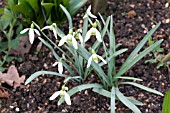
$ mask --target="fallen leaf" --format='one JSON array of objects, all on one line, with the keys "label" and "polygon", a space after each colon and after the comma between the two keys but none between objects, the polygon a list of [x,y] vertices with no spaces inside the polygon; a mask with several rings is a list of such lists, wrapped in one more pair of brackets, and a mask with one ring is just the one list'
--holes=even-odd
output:
[{"label": "fallen leaf", "polygon": [[23,74],[20,78],[19,75],[19,74],[15,66],[13,65],[11,65],[8,70],[7,73],[4,73],[0,72],[0,79],[1,79],[11,86],[15,88],[19,87],[21,84],[22,82],[23,84],[25,80],[25,76]]},{"label": "fallen leaf", "polygon": [[19,39],[19,44],[17,49],[11,49],[9,53],[10,55],[14,55],[24,57],[24,54],[29,53],[30,49],[32,45],[30,44],[28,36],[21,36]]},{"label": "fallen leaf", "polygon": [[0,88],[0,98],[9,98],[10,94],[9,95],[8,91],[4,90],[6,89]]},{"label": "fallen leaf", "polygon": [[136,12],[133,10],[132,10],[127,13],[129,17],[133,17],[136,16]]}]

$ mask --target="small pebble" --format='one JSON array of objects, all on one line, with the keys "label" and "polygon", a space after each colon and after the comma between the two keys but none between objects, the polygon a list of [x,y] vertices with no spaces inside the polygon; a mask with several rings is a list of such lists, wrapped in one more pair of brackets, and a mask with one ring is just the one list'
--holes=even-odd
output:
[{"label": "small pebble", "polygon": [[13,106],[8,106],[12,109],[15,107]]},{"label": "small pebble", "polygon": [[168,2],[165,4],[165,8],[168,8],[169,7],[169,3]]},{"label": "small pebble", "polygon": [[17,106],[15,110],[15,111],[19,112],[20,110]]}]

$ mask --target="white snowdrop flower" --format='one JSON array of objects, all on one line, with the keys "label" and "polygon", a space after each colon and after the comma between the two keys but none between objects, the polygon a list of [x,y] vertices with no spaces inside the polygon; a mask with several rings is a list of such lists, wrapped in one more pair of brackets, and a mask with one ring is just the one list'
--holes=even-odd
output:
[{"label": "white snowdrop flower", "polygon": [[58,60],[60,61],[54,63],[52,66],[55,67],[57,64],[58,66],[58,71],[61,75],[63,72],[63,68],[62,59]]},{"label": "white snowdrop flower", "polygon": [[70,30],[68,35],[65,36],[61,38],[60,42],[59,42],[58,46],[62,46],[65,42],[72,43],[73,47],[76,49],[78,49],[78,47],[76,39],[75,40],[74,35],[72,31],[73,30]]},{"label": "white snowdrop flower", "polygon": [[31,44],[33,44],[35,34],[34,33],[34,32],[40,36],[40,34],[38,30],[36,29],[34,29],[34,24],[32,23],[30,28],[27,28],[21,31],[20,34],[23,34],[27,32],[28,30],[29,32],[29,39]]},{"label": "white snowdrop flower", "polygon": [[86,13],[83,18],[83,19],[89,16],[93,18],[98,18],[96,16],[91,13],[91,4],[86,11]]},{"label": "white snowdrop flower", "polygon": [[49,26],[45,26],[45,27],[41,29],[43,30],[48,29],[52,31],[53,31],[55,37],[57,40],[57,36],[56,27],[57,27],[56,23],[53,23],[53,24]]},{"label": "white snowdrop flower", "polygon": [[49,100],[53,100],[60,95],[60,97],[64,97],[65,101],[68,105],[71,105],[71,100],[69,94],[65,91],[68,90],[68,87],[62,86],[62,89],[60,91],[56,91],[49,99]]},{"label": "white snowdrop flower", "polygon": [[106,64],[107,63],[101,56],[97,55],[93,49],[92,50],[92,54],[88,60],[87,68],[89,68],[91,64],[92,60],[97,63],[98,63],[98,58],[104,62]]},{"label": "white snowdrop flower", "polygon": [[97,25],[96,22],[95,22],[92,27],[91,29],[90,27],[90,29],[86,34],[84,42],[87,42],[91,36],[91,35],[95,35],[98,41],[101,42],[102,42],[102,40],[100,32],[96,29]]}]

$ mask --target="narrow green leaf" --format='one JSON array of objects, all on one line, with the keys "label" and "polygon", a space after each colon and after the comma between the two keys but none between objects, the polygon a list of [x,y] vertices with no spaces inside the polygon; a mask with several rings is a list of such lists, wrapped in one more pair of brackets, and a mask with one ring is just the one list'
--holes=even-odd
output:
[{"label": "narrow green leaf", "polygon": [[116,95],[121,102],[130,109],[134,112],[137,113],[141,113],[141,112],[136,105],[135,105],[131,102],[120,92],[118,88],[115,88],[116,92]]},{"label": "narrow green leaf", "polygon": [[[92,91],[97,93],[103,96],[110,98],[111,94],[112,93],[104,89],[98,88],[93,88],[93,90]],[[130,102],[136,105],[143,105],[143,103],[137,100],[130,97],[126,97]],[[117,96],[115,99],[118,100]]]},{"label": "narrow green leaf", "polygon": [[73,27],[72,23],[72,19],[71,16],[65,7],[60,4],[60,6],[66,15],[69,23],[69,28],[72,28]]},{"label": "narrow green leaf", "polygon": [[[86,89],[95,88],[102,88],[103,86],[99,84],[95,83],[91,84],[85,84],[77,86],[73,88],[66,93],[68,93],[70,97],[76,93]],[[63,97],[62,99],[61,97],[60,100],[58,102],[58,106],[62,104],[64,101]]]},{"label": "narrow green leaf", "polygon": [[146,91],[156,94],[163,96],[164,95],[160,92],[155,90],[142,85],[137,83],[131,82],[122,82],[119,84],[127,84],[135,86]]},{"label": "narrow green leaf", "polygon": [[125,77],[113,77],[116,78],[125,79],[130,80],[143,81],[142,79],[131,77],[127,77],[123,76]]},{"label": "narrow green leaf", "polygon": [[165,95],[162,107],[162,113],[170,113],[170,88],[169,88]]},{"label": "narrow green leaf", "polygon": [[135,64],[144,57],[156,47],[159,45],[160,45],[160,44],[163,40],[164,39],[157,41],[157,42],[150,46],[146,49],[142,51],[139,55],[128,60],[128,62],[126,62],[126,66],[124,63],[122,67],[124,68],[121,68],[117,74],[116,73],[115,77],[120,77],[122,75],[128,70]]},{"label": "narrow green leaf", "polygon": [[115,113],[115,104],[116,96],[115,98],[116,94],[116,91],[113,85],[111,92],[111,104],[110,102],[111,108],[111,113]]},{"label": "narrow green leaf", "polygon": [[25,85],[29,84],[32,80],[41,75],[47,74],[50,75],[54,75],[62,77],[67,77],[67,75],[58,73],[57,72],[45,71],[38,71],[33,74],[26,80]]},{"label": "narrow green leaf", "polygon": [[140,42],[132,52],[126,60],[124,64],[123,65],[120,70],[123,68],[125,68],[123,67],[127,65],[127,62],[129,62],[129,60],[135,57],[135,56],[141,49],[151,36],[158,28],[160,25],[160,23],[158,23],[154,28],[150,30]]}]

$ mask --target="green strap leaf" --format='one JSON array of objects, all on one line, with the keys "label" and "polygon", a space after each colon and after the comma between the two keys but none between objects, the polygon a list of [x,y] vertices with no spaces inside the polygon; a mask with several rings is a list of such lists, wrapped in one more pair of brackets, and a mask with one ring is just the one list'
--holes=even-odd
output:
[{"label": "green strap leaf", "polygon": [[137,113],[141,113],[141,112],[136,105],[135,105],[131,102],[120,92],[118,88],[113,89],[116,90],[116,95],[121,102],[130,109],[134,112]]},{"label": "green strap leaf", "polygon": [[165,95],[162,108],[162,113],[170,113],[170,88],[169,88]]},{"label": "green strap leaf", "polygon": [[131,77],[127,77],[123,76],[125,77],[113,77],[116,78],[125,79],[130,80],[143,81],[142,79]]},{"label": "green strap leaf", "polygon": [[146,91],[156,94],[163,96],[164,95],[160,92],[155,90],[142,85],[137,83],[131,82],[122,82],[119,84],[127,84],[135,86]]},{"label": "green strap leaf", "polygon": [[64,6],[60,4],[60,6],[66,15],[69,23],[69,28],[72,28],[73,27],[72,23],[72,19],[70,14]]},{"label": "green strap leaf", "polygon": [[[108,91],[104,89],[100,88],[93,88],[93,90],[92,91],[97,93],[103,96],[110,98],[111,96],[111,92]],[[130,102],[136,105],[143,105],[143,103],[137,100],[130,97],[126,97]],[[117,96],[115,99],[118,100]]]},{"label": "green strap leaf", "polygon": [[160,44],[163,40],[164,39],[157,41],[157,42],[150,46],[146,49],[142,51],[139,55],[135,57],[135,56],[132,58],[127,61],[129,62],[125,62],[119,71],[115,76],[116,77],[120,77],[122,75],[133,66],[135,65],[133,64],[135,64],[144,57],[156,47],[159,45],[160,45]]},{"label": "green strap leaf", "polygon": [[58,73],[57,72],[45,71],[38,71],[33,74],[26,80],[25,85],[29,84],[32,80],[41,75],[47,74],[50,75],[54,75],[62,77],[67,77],[67,75]]},{"label": "green strap leaf", "polygon": [[115,113],[115,105],[116,95],[116,91],[113,85],[111,92],[111,104],[110,102],[111,108],[111,113]]},{"label": "green strap leaf", "polygon": [[126,66],[127,62],[133,58],[135,57],[135,56],[141,49],[151,36],[158,28],[160,25],[160,23],[158,23],[154,28],[150,30],[140,42],[137,46],[129,56],[126,60],[124,64],[123,65],[120,70],[125,67],[123,66]]}]

